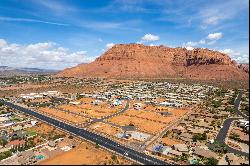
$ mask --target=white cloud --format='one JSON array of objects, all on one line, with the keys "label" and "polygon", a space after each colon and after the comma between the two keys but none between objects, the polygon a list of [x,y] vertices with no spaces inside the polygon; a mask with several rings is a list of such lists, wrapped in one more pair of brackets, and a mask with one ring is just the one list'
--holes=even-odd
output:
[{"label": "white cloud", "polygon": [[90,59],[86,59],[86,51],[84,51],[70,52],[69,49],[58,46],[58,44],[50,42],[30,44],[28,45],[8,44],[4,39],[0,39],[0,65],[5,65],[13,67],[30,67],[49,68],[64,69],[62,68],[70,67],[74,66],[80,63],[89,62]]},{"label": "white cloud", "polygon": [[203,45],[212,45],[216,43],[217,41],[217,40],[221,39],[223,35],[221,34],[223,33],[219,32],[217,33],[211,33],[207,35],[207,37],[200,40],[196,42],[197,41],[190,41],[182,44],[184,48],[185,47],[193,47]]},{"label": "white cloud", "polygon": [[209,26],[215,26],[220,24],[226,21],[237,17],[239,13],[243,11],[243,10],[248,11],[249,9],[249,1],[247,0],[239,0],[241,1],[233,0],[230,0],[226,1],[222,1],[215,4],[215,3],[210,4],[212,5],[206,5],[206,7],[200,8],[200,12],[197,15],[198,18],[201,19],[201,23],[202,23],[201,27],[205,28]]},{"label": "white cloud", "polygon": [[249,53],[243,53],[230,49],[223,49],[225,50],[220,50],[220,52],[224,53],[230,56],[231,58],[239,63],[248,63],[249,61]]},{"label": "white cloud", "polygon": [[207,45],[212,45],[216,43],[216,40],[212,40],[212,41],[207,42]]},{"label": "white cloud", "polygon": [[216,25],[220,19],[220,17],[216,16],[211,16],[213,17],[209,17],[204,20],[205,25],[206,24],[209,24]]},{"label": "white cloud", "polygon": [[226,54],[229,54],[233,52],[233,50],[229,49],[226,49],[219,51]]},{"label": "white cloud", "polygon": [[222,33],[220,32],[216,33],[212,33],[207,36],[208,39],[213,40],[217,40],[222,38]]},{"label": "white cloud", "polygon": [[145,34],[141,39],[142,43],[143,42],[156,41],[160,39],[160,37],[155,35],[149,34]]},{"label": "white cloud", "polygon": [[45,7],[45,8],[50,10],[56,14],[59,15],[65,15],[71,12],[76,12],[80,10],[77,7],[73,6],[68,3],[61,1],[55,1],[47,0],[43,0],[41,1],[35,1],[32,3],[36,3],[40,6],[38,7]]},{"label": "white cloud", "polygon": [[0,48],[4,47],[7,43],[4,39],[0,39]]},{"label": "white cloud", "polygon": [[190,46],[187,46],[186,49],[189,50],[193,50],[194,48]]},{"label": "white cloud", "polygon": [[199,44],[205,44],[206,42],[206,41],[202,39],[202,40],[199,41]]},{"label": "white cloud", "polygon": [[107,43],[106,46],[107,50],[108,49],[112,48],[115,44],[113,43]]},{"label": "white cloud", "polygon": [[185,44],[188,46],[197,46],[198,44],[199,43],[195,42],[190,41]]},{"label": "white cloud", "polygon": [[52,22],[41,20],[26,18],[21,18],[5,17],[0,17],[0,21],[5,21],[20,22],[30,22],[39,23],[48,24],[62,26],[69,26],[69,24],[60,23],[56,22]]}]

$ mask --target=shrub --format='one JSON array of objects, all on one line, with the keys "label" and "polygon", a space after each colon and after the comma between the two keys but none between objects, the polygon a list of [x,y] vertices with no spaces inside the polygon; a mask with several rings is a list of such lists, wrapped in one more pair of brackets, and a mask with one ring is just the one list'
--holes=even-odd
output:
[{"label": "shrub", "polygon": [[95,148],[99,148],[100,147],[98,143],[97,142]]},{"label": "shrub", "polygon": [[219,153],[225,153],[223,154],[227,153],[227,147],[225,145],[218,142],[215,142],[214,144],[214,148],[213,146],[212,150]]},{"label": "shrub", "polygon": [[234,109],[227,107],[223,110],[227,112],[234,113],[235,111],[235,109]]},{"label": "shrub", "polygon": [[115,161],[117,160],[117,156],[116,155],[112,155],[111,158],[114,162]]},{"label": "shrub", "polygon": [[212,106],[215,108],[217,108],[221,106],[221,101],[219,101],[213,100],[212,102]]},{"label": "shrub", "polygon": [[232,97],[230,98],[228,103],[232,105],[234,105],[234,101],[235,99],[236,98]]},{"label": "shrub", "polygon": [[4,139],[0,139],[0,145],[5,146],[8,142]]},{"label": "shrub", "polygon": [[6,151],[1,153],[0,154],[0,161],[11,156],[12,154],[12,152],[10,151]]},{"label": "shrub", "polygon": [[235,133],[231,133],[229,137],[229,138],[234,140],[239,141],[240,139],[239,135]]},{"label": "shrub", "polygon": [[163,138],[167,137],[170,133],[170,131],[167,131],[163,136]]},{"label": "shrub", "polygon": [[196,133],[198,134],[193,135],[193,141],[202,140],[206,140],[207,138],[207,137],[206,133],[200,134],[201,133]]},{"label": "shrub", "polygon": [[218,161],[218,160],[212,157],[210,158],[206,158],[204,162],[205,165],[217,165]]},{"label": "shrub", "polygon": [[188,161],[188,155],[183,153],[181,157],[180,156],[179,160],[184,161]]}]

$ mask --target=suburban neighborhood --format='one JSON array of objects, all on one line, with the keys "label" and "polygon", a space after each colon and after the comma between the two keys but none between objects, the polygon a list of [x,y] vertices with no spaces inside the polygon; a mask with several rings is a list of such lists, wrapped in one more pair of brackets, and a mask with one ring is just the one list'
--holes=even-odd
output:
[{"label": "suburban neighborhood", "polygon": [[[248,164],[249,145],[249,121],[240,114],[247,116],[245,109],[248,100],[248,91],[237,89],[224,89],[210,85],[161,82],[146,82],[142,81],[124,82],[96,79],[88,79],[78,80],[61,78],[57,79],[51,78],[44,81],[56,83],[57,87],[48,89],[44,83],[43,88],[35,91],[22,91],[10,96],[4,95],[4,101],[13,103],[23,108],[30,109],[38,113],[58,120],[63,123],[95,133],[127,147],[171,164],[202,164],[207,165]],[[1,101],[0,125],[1,129],[1,164],[37,164],[50,163],[58,156],[69,153],[82,145],[80,138],[65,132],[24,113],[7,106]],[[77,91],[74,87],[70,92],[62,91],[58,87],[69,84],[77,86],[88,85],[90,90]],[[108,159],[99,163],[128,163],[132,161],[118,156],[116,160]],[[2,88],[21,86],[18,84],[10,84],[6,83]],[[233,120],[228,124],[224,124],[229,120]],[[223,131],[225,136],[220,136]]]}]

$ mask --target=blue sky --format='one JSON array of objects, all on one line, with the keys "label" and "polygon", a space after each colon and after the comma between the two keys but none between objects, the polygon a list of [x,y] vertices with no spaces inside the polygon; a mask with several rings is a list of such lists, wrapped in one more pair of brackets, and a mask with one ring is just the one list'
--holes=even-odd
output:
[{"label": "blue sky", "polygon": [[164,45],[172,47],[184,47],[191,49],[198,47],[202,47],[220,51],[229,54],[231,58],[239,62],[248,62],[249,56],[249,4],[248,0],[149,0],[42,0],[0,0],[0,65],[6,65],[14,67],[34,67],[54,69],[61,69],[73,66],[80,63],[91,62],[114,44],[121,43],[142,43],[146,45]]}]

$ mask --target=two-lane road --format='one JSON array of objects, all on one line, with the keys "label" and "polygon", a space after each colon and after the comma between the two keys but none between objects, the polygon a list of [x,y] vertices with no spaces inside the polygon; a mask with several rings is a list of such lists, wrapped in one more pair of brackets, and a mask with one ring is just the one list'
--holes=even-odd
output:
[{"label": "two-lane road", "polygon": [[[233,121],[238,120],[243,118],[238,117],[240,118],[229,118],[225,120],[223,124],[223,128],[221,128],[215,140],[216,141],[226,146],[228,152],[236,154],[240,154],[240,155],[248,157],[249,155],[248,153],[237,150],[233,148],[232,148],[226,144],[226,138],[230,127]],[[240,92],[235,100],[235,102],[234,107],[237,114],[242,117],[248,119],[247,116],[242,113],[239,109],[239,107],[242,95],[242,92]],[[214,145],[207,145],[212,147]]]},{"label": "two-lane road", "polygon": [[71,133],[96,143],[104,147],[129,158],[142,164],[149,165],[167,165],[167,163],[163,161],[153,157],[126,147],[110,139],[91,132],[84,129],[73,126],[55,119],[44,115],[26,108],[19,106],[7,101],[0,99],[1,102],[10,107],[17,110],[35,117],[41,120]]},{"label": "two-lane road", "polygon": [[247,119],[248,121],[249,117],[248,116],[241,112],[239,108],[242,96],[242,91],[240,91],[236,99],[235,100],[234,107],[235,109],[237,114],[245,119]]},{"label": "two-lane road", "polygon": [[232,148],[226,144],[226,138],[230,127],[233,121],[240,119],[241,118],[228,118],[230,119],[226,119],[223,124],[223,127],[219,132],[215,140],[220,143],[224,144],[226,147],[228,151],[228,152],[236,154],[240,154],[240,155],[248,157],[249,154],[245,152],[239,151],[241,150],[237,150],[233,148]]}]

